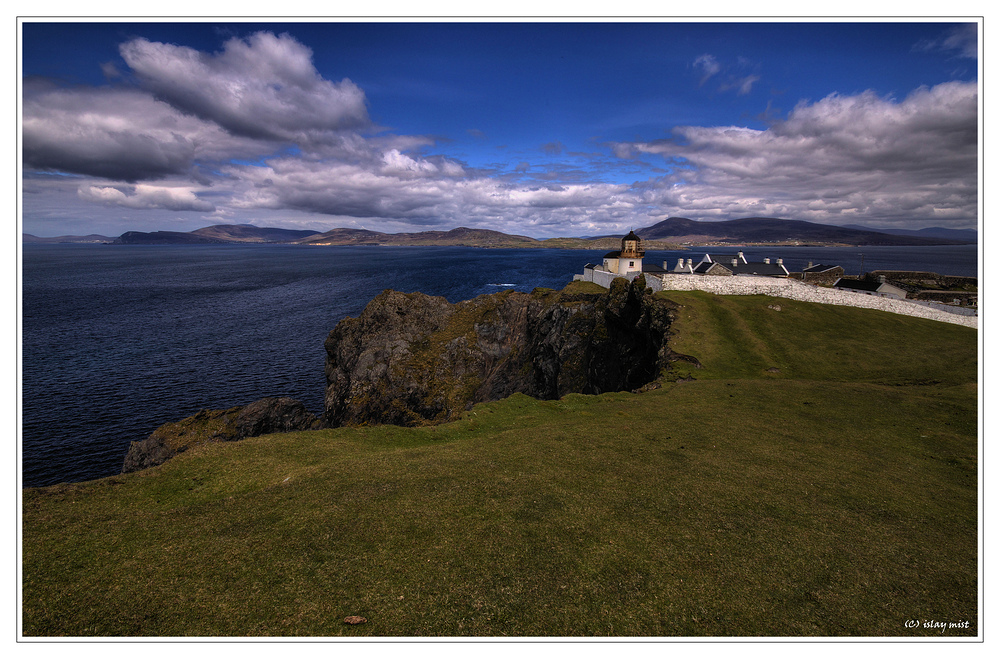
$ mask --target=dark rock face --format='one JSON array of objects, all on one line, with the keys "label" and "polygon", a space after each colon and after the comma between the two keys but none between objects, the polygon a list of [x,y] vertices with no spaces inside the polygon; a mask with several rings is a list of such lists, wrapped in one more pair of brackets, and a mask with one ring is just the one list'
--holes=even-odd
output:
[{"label": "dark rock face", "polygon": [[287,397],[275,398],[271,397],[256,401],[242,408],[237,415],[234,424],[235,439],[240,439],[268,434],[312,429],[318,422],[317,417],[309,412],[300,401]]},{"label": "dark rock face", "polygon": [[618,278],[606,294],[574,294],[537,289],[530,294],[515,292],[487,295],[452,305],[442,298],[387,290],[374,299],[358,318],[341,321],[326,339],[326,388],[324,422],[330,426],[382,423],[410,425],[451,420],[474,404],[522,393],[541,399],[555,399],[569,393],[597,393],[638,389],[658,378],[671,362],[682,357],[671,352],[667,344],[673,304],[653,298],[641,276],[633,283]]},{"label": "dark rock face", "polygon": [[177,454],[193,446],[209,442],[232,441],[273,433],[312,429],[320,426],[320,422],[313,414],[309,413],[301,402],[287,397],[273,397],[262,399],[243,407],[236,407],[225,410],[203,410],[197,414],[177,422],[165,424],[157,429],[145,440],[132,442],[125,458],[122,473],[128,473],[161,464]]}]

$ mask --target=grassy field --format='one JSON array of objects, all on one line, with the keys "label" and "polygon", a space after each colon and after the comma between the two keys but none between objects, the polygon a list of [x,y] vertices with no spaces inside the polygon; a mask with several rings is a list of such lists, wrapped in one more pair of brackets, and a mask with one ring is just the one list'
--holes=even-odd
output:
[{"label": "grassy field", "polygon": [[[554,402],[518,396],[476,407],[457,423],[424,428],[368,427],[275,435],[193,449],[152,470],[85,483],[23,490],[23,635],[29,636],[526,636],[530,637],[977,636],[977,331],[968,328],[873,311],[773,299],[670,292],[680,306],[674,350],[698,357],[705,367],[668,373],[662,388],[641,394],[571,395]],[[364,625],[343,624],[351,614],[368,618]],[[924,628],[928,620],[965,626]]]}]

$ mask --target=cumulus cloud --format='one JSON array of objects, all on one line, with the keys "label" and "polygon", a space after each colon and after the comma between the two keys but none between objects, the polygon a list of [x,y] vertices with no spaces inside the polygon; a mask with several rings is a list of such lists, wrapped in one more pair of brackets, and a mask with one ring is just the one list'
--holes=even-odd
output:
[{"label": "cumulus cloud", "polygon": [[24,165],[33,168],[67,171],[129,181],[161,177],[186,171],[191,167],[194,157],[194,144],[184,133],[193,131],[177,130],[171,108],[139,93],[124,91],[72,91],[50,90],[41,94],[26,90],[23,105],[22,133]]},{"label": "cumulus cloud", "polygon": [[464,170],[458,163],[442,158],[431,159],[415,158],[405,155],[395,148],[382,153],[383,165],[380,169],[380,173],[407,179],[418,177],[460,177],[464,175]]},{"label": "cumulus cloud", "polygon": [[139,184],[127,191],[111,186],[98,186],[90,185],[82,187],[78,190],[78,195],[82,199],[107,205],[138,209],[158,209],[174,211],[191,211],[210,212],[216,209],[214,205],[198,198],[191,188],[176,188]]},{"label": "cumulus cloud", "polygon": [[[511,162],[488,172],[433,153],[434,139],[419,135],[394,135],[371,131],[364,92],[347,79],[334,83],[322,78],[313,65],[310,50],[287,35],[259,34],[229,41],[215,54],[138,39],[123,44],[120,52],[133,73],[116,78],[116,87],[61,88],[26,82],[23,93],[22,144],[26,176],[25,193],[57,189],[60,202],[81,200],[97,209],[141,209],[158,218],[178,211],[209,212],[224,218],[281,217],[292,211],[311,217],[373,219],[390,226],[481,226],[530,235],[577,235],[605,233],[677,213],[700,218],[729,218],[755,214],[828,222],[977,217],[977,84],[949,83],[916,91],[901,101],[866,93],[799,104],[786,118],[763,131],[737,127],[678,127],[667,141],[612,143],[610,153],[620,158],[663,156],[670,174],[629,186],[598,182],[612,155],[571,153],[556,140],[539,147],[551,163]],[[744,61],[736,78],[708,53],[693,62],[702,79],[746,95],[760,79]],[[79,175],[75,178],[33,175],[45,171]],[[140,87],[124,86],[136,78]]]},{"label": "cumulus cloud", "polygon": [[245,39],[233,38],[226,42],[221,53],[206,54],[187,47],[135,39],[122,45],[119,52],[146,89],[177,108],[216,123],[232,133],[249,137],[306,142],[327,132],[362,128],[370,124],[364,92],[347,78],[337,83],[323,79],[313,66],[311,50],[290,36],[259,32]]},{"label": "cumulus cloud", "polygon": [[336,216],[406,220],[416,224],[467,225],[491,225],[495,228],[518,227],[557,220],[570,227],[594,216],[611,217],[611,208],[620,213],[627,188],[616,185],[557,185],[527,188],[484,177],[447,176],[447,171],[425,176],[434,164],[390,154],[385,167],[376,171],[348,163],[329,161],[318,162],[295,158],[273,159],[266,167],[234,166],[226,171],[241,182],[233,205],[243,209],[287,209]]},{"label": "cumulus cloud", "polygon": [[22,136],[24,165],[29,168],[96,176],[130,182],[190,174],[196,160],[209,161],[258,155],[263,151],[260,143],[232,137],[215,125],[182,113],[138,90],[98,88],[57,89],[43,85],[26,85],[23,94]]},{"label": "cumulus cloud", "polygon": [[679,127],[670,140],[620,145],[619,152],[653,153],[687,162],[688,167],[662,179],[643,191],[648,201],[678,207],[703,215],[763,214],[832,223],[860,218],[893,220],[907,218],[929,219],[976,218],[977,192],[978,84],[951,82],[931,88],[919,88],[900,102],[868,92],[853,96],[832,95],[815,103],[800,103],[786,119],[765,130],[734,127]]},{"label": "cumulus cloud", "polygon": [[[370,127],[364,93],[348,80],[335,84],[321,78],[311,63],[311,51],[288,36],[259,33],[244,40],[230,39],[221,53],[210,55],[189,48],[137,39],[121,45],[122,55],[144,87],[85,87],[59,88],[44,82],[26,81],[23,97],[23,162],[27,168],[102,177],[114,181],[134,182],[175,177],[193,177],[206,184],[206,171],[217,170],[217,165],[232,160],[255,161],[290,149],[309,158],[341,159],[381,167],[386,153],[418,150],[434,143],[433,139],[420,135],[364,134],[355,129]],[[456,165],[438,161],[434,166],[446,175],[456,176]],[[115,67],[109,64],[102,67],[106,73]]]}]

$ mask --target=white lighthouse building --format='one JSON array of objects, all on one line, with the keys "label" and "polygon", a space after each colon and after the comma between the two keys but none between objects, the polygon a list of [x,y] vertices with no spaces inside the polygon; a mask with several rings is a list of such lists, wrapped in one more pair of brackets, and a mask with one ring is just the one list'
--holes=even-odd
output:
[{"label": "white lighthouse building", "polygon": [[642,272],[642,259],[645,253],[641,245],[641,239],[631,230],[621,241],[621,249],[607,253],[603,258],[603,270],[620,277],[631,278]]},{"label": "white lighthouse building", "polygon": [[609,289],[614,278],[623,278],[627,280],[633,280],[645,273],[646,286],[656,291],[662,290],[660,277],[666,270],[655,264],[643,264],[644,251],[641,239],[631,230],[621,241],[621,249],[604,254],[601,265],[587,264],[582,275],[574,275],[574,280],[592,282]]}]

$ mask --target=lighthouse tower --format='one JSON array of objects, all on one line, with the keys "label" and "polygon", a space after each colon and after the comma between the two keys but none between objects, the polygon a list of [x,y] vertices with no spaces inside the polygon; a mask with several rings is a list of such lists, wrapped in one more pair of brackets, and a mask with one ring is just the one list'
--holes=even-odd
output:
[{"label": "lighthouse tower", "polygon": [[603,257],[603,269],[618,276],[629,278],[636,276],[642,272],[642,260],[644,253],[641,244],[641,239],[631,230],[621,241],[621,250],[610,252]]},{"label": "lighthouse tower", "polygon": [[621,240],[621,248],[618,258],[618,275],[625,277],[630,277],[642,273],[642,259],[644,255],[644,250],[642,249],[641,240],[632,230]]}]

